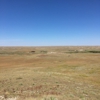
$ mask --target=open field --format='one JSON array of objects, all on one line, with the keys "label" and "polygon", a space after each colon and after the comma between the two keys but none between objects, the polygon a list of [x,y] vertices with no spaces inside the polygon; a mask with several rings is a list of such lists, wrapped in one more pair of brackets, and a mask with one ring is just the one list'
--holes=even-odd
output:
[{"label": "open field", "polygon": [[0,100],[100,100],[100,46],[88,47],[90,46],[84,47],[75,47],[73,46],[67,47],[61,46],[63,47],[0,47]]}]

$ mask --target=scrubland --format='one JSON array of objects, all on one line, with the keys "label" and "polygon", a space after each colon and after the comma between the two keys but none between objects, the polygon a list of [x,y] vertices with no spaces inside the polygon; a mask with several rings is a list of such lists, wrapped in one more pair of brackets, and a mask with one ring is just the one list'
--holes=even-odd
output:
[{"label": "scrubland", "polygon": [[93,46],[95,47],[89,46],[85,47],[79,46],[80,47],[69,46],[71,47],[65,46],[61,46],[63,47],[0,47],[0,100],[100,100],[100,46]]}]

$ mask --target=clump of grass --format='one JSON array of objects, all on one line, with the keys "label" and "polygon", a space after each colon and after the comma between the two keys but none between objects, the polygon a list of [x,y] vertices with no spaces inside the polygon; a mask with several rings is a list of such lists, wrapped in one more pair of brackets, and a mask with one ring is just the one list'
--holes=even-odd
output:
[{"label": "clump of grass", "polygon": [[18,78],[15,79],[17,80],[22,79],[22,77],[18,77]]},{"label": "clump of grass", "polygon": [[59,84],[56,86],[59,87]]},{"label": "clump of grass", "polygon": [[81,94],[80,97],[81,99],[84,98]]},{"label": "clump of grass", "polygon": [[23,85],[21,82],[19,85]]},{"label": "clump of grass", "polygon": [[34,83],[31,85],[36,85]]},{"label": "clump of grass", "polygon": [[47,53],[47,51],[41,50],[43,51],[39,51],[42,53]]},{"label": "clump of grass", "polygon": [[44,98],[44,100],[59,100],[53,97],[51,97],[49,98]]}]

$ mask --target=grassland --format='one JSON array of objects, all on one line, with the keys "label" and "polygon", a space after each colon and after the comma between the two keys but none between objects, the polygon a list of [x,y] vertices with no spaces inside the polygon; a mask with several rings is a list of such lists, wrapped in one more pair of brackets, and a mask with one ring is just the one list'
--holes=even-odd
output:
[{"label": "grassland", "polygon": [[[89,46],[85,47],[79,46],[81,47],[75,47],[73,46],[67,47],[61,46],[63,47],[0,47],[0,96],[2,96],[7,100],[11,98],[19,97],[15,100],[100,100],[100,46],[89,47]],[[34,51],[36,52],[31,52]]]}]

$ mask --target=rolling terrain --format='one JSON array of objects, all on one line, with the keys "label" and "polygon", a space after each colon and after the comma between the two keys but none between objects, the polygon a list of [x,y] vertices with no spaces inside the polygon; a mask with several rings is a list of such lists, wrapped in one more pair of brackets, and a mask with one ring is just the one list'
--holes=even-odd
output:
[{"label": "rolling terrain", "polygon": [[0,47],[0,97],[1,95],[0,100],[100,100],[100,46],[56,46],[52,47]]}]

